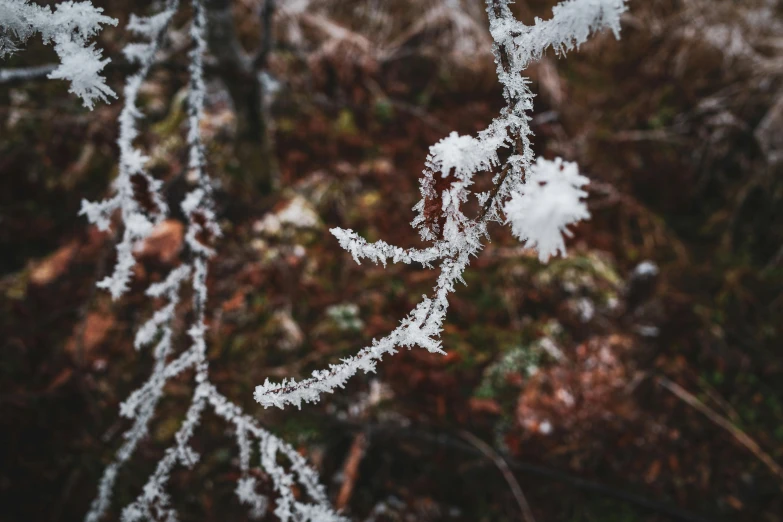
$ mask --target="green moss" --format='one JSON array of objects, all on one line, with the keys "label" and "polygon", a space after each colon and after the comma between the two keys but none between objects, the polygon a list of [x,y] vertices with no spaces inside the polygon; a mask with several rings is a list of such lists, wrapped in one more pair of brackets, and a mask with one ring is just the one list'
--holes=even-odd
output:
[{"label": "green moss", "polygon": [[342,109],[334,123],[334,129],[339,135],[348,136],[356,135],[358,131],[353,113],[347,109]]},{"label": "green moss", "polygon": [[390,122],[394,119],[395,115],[394,106],[388,101],[390,100],[384,98],[380,98],[375,101],[373,108],[373,111],[376,119],[382,123],[386,123]]}]

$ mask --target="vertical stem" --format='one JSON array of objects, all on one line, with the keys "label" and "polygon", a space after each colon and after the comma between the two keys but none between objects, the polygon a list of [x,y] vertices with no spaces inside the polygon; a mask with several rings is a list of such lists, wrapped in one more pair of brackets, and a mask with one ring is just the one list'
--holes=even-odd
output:
[{"label": "vertical stem", "polygon": [[218,70],[228,90],[234,104],[237,118],[236,158],[241,170],[239,177],[241,182],[250,188],[259,190],[266,195],[276,188],[277,164],[272,151],[272,143],[264,101],[264,95],[259,66],[265,67],[272,44],[271,31],[271,20],[274,9],[274,2],[266,0],[262,15],[263,32],[261,50],[255,58],[250,57],[243,49],[237,37],[231,7],[233,3],[229,0],[208,0],[206,4],[208,20],[208,42],[210,51],[218,61]]}]

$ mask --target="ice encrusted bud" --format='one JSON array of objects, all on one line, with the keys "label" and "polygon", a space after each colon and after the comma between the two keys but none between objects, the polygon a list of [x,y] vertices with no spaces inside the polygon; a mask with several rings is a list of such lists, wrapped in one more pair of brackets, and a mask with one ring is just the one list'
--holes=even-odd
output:
[{"label": "ice encrusted bud", "polygon": [[589,179],[579,174],[577,163],[565,162],[560,158],[550,161],[539,157],[528,173],[526,183],[513,193],[511,198],[505,205],[506,223],[510,224],[514,235],[529,247],[537,250],[540,262],[546,262],[552,256],[559,254],[565,255],[564,235],[570,237],[569,226],[582,220],[589,219],[590,214],[583,199],[588,194],[581,188],[589,183]]}]

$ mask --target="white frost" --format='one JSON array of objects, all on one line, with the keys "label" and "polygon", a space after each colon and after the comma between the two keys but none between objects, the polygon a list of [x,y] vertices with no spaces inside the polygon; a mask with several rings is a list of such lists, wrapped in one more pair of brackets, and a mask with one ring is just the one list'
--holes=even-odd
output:
[{"label": "white frost", "polygon": [[552,256],[559,254],[565,255],[565,245],[563,236],[571,236],[567,227],[590,216],[583,198],[588,194],[581,188],[590,181],[585,177],[580,175],[576,163],[564,162],[559,158],[554,161],[539,158],[530,170],[526,183],[518,188],[504,207],[507,222],[511,225],[514,235],[531,247],[538,251],[540,261],[545,262]]},{"label": "white frost", "polygon": [[79,2],[67,1],[59,3],[55,8],[40,6],[27,0],[0,0],[0,58],[18,51],[17,44],[23,43],[34,34],[39,32],[45,44],[53,44],[61,63],[47,76],[52,79],[63,79],[71,82],[70,91],[81,98],[85,107],[92,109],[96,100],[105,101],[116,96],[113,90],[107,86],[101,73],[106,64],[110,62],[109,58],[103,59],[100,51],[88,41],[99,33],[102,25],[117,26],[117,20],[101,14],[104,10],[94,7],[89,1]]},{"label": "white frost", "polygon": [[[515,234],[538,251],[543,262],[556,253],[565,254],[563,235],[568,235],[568,226],[590,216],[582,199],[587,194],[581,189],[589,181],[579,174],[575,164],[560,161],[534,163],[529,122],[534,99],[527,80],[522,74],[527,65],[550,47],[561,53],[582,44],[592,32],[608,28],[617,35],[625,0],[566,0],[554,8],[552,19],[527,26],[515,20],[509,6],[511,0],[486,0],[498,74],[507,105],[490,125],[475,136],[462,136],[452,133],[431,147],[420,183],[421,200],[413,209],[418,213],[412,224],[429,245],[423,249],[403,248],[380,241],[369,243],[353,231],[336,228],[330,231],[357,262],[364,258],[384,265],[388,262],[419,263],[429,268],[440,268],[440,274],[431,296],[426,296],[393,331],[350,356],[302,380],[286,379],[279,383],[267,381],[255,389],[255,399],[265,407],[293,405],[317,401],[323,393],[331,393],[358,372],[374,372],[379,361],[403,348],[421,347],[435,353],[444,353],[439,339],[449,302],[448,297],[472,258],[480,252],[489,221],[500,221],[503,210]],[[494,185],[488,192],[472,193],[473,177],[480,171],[491,172],[500,166],[500,149],[511,149],[511,154],[493,178]],[[470,217],[463,212],[464,203],[474,195],[481,209],[477,217]]]}]

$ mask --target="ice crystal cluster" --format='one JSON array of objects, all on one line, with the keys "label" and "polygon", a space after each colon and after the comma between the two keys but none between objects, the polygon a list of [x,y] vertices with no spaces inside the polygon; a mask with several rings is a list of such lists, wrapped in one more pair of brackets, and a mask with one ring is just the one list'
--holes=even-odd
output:
[{"label": "ice crystal cluster", "polygon": [[563,236],[569,236],[568,226],[581,220],[588,219],[590,215],[582,198],[588,195],[580,188],[590,182],[586,177],[579,175],[576,163],[563,162],[559,157],[554,162],[538,158],[535,164],[531,165],[525,184],[512,194],[504,207],[507,221],[511,226],[514,235],[538,251],[539,259],[545,263],[550,257],[558,254],[565,255],[565,246]]},{"label": "ice crystal cluster", "polygon": [[[396,353],[401,347],[419,347],[435,353],[444,353],[439,339],[454,287],[488,238],[488,223],[504,223],[545,262],[552,255],[565,254],[564,238],[570,225],[589,217],[584,201],[586,180],[573,163],[535,159],[531,146],[530,114],[534,103],[524,69],[551,47],[557,54],[576,48],[597,30],[610,29],[618,36],[625,0],[565,0],[553,9],[553,17],[527,26],[516,20],[509,7],[510,0],[486,0],[493,53],[506,105],[486,129],[473,136],[449,135],[431,147],[420,184],[421,197],[413,224],[428,247],[410,250],[380,241],[369,243],[352,230],[332,229],[332,234],[356,261],[416,263],[439,272],[436,285],[391,333],[341,361],[298,381],[266,382],[256,388],[254,396],[261,405],[281,407],[317,401],[321,395],[342,386],[359,371],[372,372],[384,355]],[[205,0],[191,0],[188,113],[189,176],[194,183],[179,205],[186,218],[186,251],[180,264],[162,280],[148,287],[146,295],[162,304],[136,333],[135,348],[152,350],[155,361],[148,379],[121,404],[120,414],[133,422],[111,464],[106,468],[86,520],[98,522],[108,510],[117,476],[145,436],[168,381],[189,370],[195,374],[193,391],[184,421],[136,499],[123,509],[122,521],[177,520],[166,488],[175,467],[193,467],[200,457],[189,445],[205,411],[211,410],[231,427],[238,447],[240,475],[235,492],[252,517],[264,517],[274,504],[274,514],[279,520],[329,522],[343,519],[332,508],[316,474],[295,449],[269,432],[216,389],[209,379],[205,317],[209,263],[220,231],[213,208],[212,190],[199,123],[202,117],[205,93],[203,56],[207,52]],[[139,68],[124,84],[124,104],[119,117],[119,171],[112,196],[101,202],[83,202],[82,213],[102,231],[118,225],[123,229],[117,245],[117,260],[111,274],[98,284],[117,299],[127,291],[136,261],[134,254],[156,225],[171,215],[161,192],[162,183],[146,170],[147,156],[135,143],[143,115],[137,103],[140,89],[154,64],[180,4],[179,0],[165,0],[155,16],[131,16],[127,29],[142,41],[125,46],[125,58]],[[52,9],[21,0],[0,0],[0,57],[16,51],[16,45],[36,33],[53,45],[62,62],[50,77],[67,79],[87,107],[114,95],[99,74],[107,62],[89,41],[105,24],[117,24],[88,2],[62,2]],[[188,344],[183,350],[173,344],[176,310],[189,306],[180,296],[192,294]],[[251,470],[256,465],[272,480],[273,498],[263,495]],[[474,178],[478,173],[492,178],[491,189],[481,192],[474,191]],[[466,214],[465,205],[473,197],[480,211]],[[259,462],[250,462],[256,446]]]},{"label": "ice crystal cluster", "polygon": [[31,3],[27,0],[0,0],[0,58],[18,51],[17,46],[38,32],[46,45],[52,43],[61,63],[49,74],[48,78],[68,80],[71,84],[70,91],[81,98],[85,106],[92,109],[96,100],[107,101],[107,97],[116,97],[114,91],[107,86],[101,72],[110,59],[102,59],[101,51],[95,48],[95,44],[88,44],[89,40],[99,33],[102,25],[117,25],[117,20],[101,14],[104,10],[94,7],[89,1],[77,2],[68,1],[59,3],[54,9]]}]

